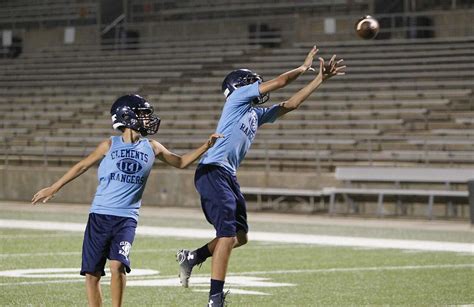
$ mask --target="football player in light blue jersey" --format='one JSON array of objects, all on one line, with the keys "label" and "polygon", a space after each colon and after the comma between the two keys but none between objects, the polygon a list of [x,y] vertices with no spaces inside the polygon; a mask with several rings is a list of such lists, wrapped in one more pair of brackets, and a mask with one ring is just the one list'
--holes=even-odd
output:
[{"label": "football player in light blue jersey", "polygon": [[197,149],[182,156],[177,155],[171,152],[158,142],[141,137],[156,133],[159,127],[160,120],[154,113],[153,107],[143,98],[137,95],[125,95],[116,100],[111,109],[111,114],[114,128],[122,132],[122,136],[114,136],[100,143],[92,153],[74,166],[62,177],[52,185],[37,192],[32,199],[33,205],[41,201],[45,203],[50,199],[66,184],[81,175],[97,162],[101,161],[98,170],[99,184],[90,211],[83,242],[81,274],[86,276],[85,281],[89,306],[102,306],[102,294],[100,284],[101,276],[105,275],[104,270],[106,259],[110,260],[112,306],[121,306],[126,282],[126,273],[130,273],[130,264],[129,253],[134,240],[141,200],[148,176],[151,170],[155,157],[172,166],[179,168],[185,168],[196,160],[204,153],[215,144],[216,140],[223,136],[218,134],[212,134],[206,142]]},{"label": "football player in light blue jersey", "polygon": [[177,252],[177,259],[179,266],[179,274],[181,283],[184,287],[188,287],[189,279],[194,266],[203,262],[209,257],[213,256],[212,263],[210,289],[208,307],[223,306],[225,297],[223,290],[228,263],[232,249],[247,243],[247,237],[248,227],[245,201],[236,178],[237,170],[254,140],[258,127],[266,123],[271,123],[283,115],[298,108],[302,102],[324,82],[333,76],[344,74],[343,59],[337,60],[335,54],[330,60],[326,67],[323,59],[319,58],[319,72],[312,81],[286,101],[266,108],[260,108],[259,105],[267,101],[270,93],[287,85],[308,70],[315,71],[311,66],[318,49],[314,46],[301,66],[285,73],[272,80],[264,82],[260,76],[247,69],[241,69],[233,71],[225,77],[221,88],[226,99],[216,131],[226,137],[217,141],[215,146],[202,157],[195,174],[195,185],[201,197],[201,205],[206,219],[216,228],[216,239],[193,251],[184,249]]}]

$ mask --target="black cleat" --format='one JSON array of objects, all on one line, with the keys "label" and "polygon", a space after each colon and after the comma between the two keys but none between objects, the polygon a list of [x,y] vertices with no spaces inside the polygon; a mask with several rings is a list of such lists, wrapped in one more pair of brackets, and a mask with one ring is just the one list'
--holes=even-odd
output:
[{"label": "black cleat", "polygon": [[215,294],[211,296],[209,296],[209,301],[207,307],[223,307],[227,305],[225,299],[229,292],[228,290],[226,293],[223,292]]}]

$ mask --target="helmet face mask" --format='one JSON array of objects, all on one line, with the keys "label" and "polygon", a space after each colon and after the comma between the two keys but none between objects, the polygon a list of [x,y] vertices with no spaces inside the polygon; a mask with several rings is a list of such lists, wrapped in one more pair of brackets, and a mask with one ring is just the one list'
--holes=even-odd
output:
[{"label": "helmet face mask", "polygon": [[141,130],[139,130],[142,136],[151,135],[155,134],[158,131],[160,123],[160,118],[153,114],[153,108],[151,112],[151,113],[140,112],[139,110],[138,115],[138,121],[139,121],[141,126],[142,126]]},{"label": "helmet face mask", "polygon": [[142,97],[138,95],[126,95],[117,99],[112,106],[110,111],[112,118],[114,129],[120,129],[120,127],[129,128],[138,132],[143,136],[155,134],[158,130],[161,121],[159,117],[153,114],[154,110],[150,103]]},{"label": "helmet face mask", "polygon": [[[234,90],[240,87],[252,84],[256,82],[263,83],[263,78],[259,75],[247,69],[239,69],[233,71],[226,76],[222,84],[222,91],[224,95],[228,98],[232,94]],[[264,103],[269,100],[269,95],[270,94],[266,93],[254,99],[251,103],[253,105],[259,105]]]}]

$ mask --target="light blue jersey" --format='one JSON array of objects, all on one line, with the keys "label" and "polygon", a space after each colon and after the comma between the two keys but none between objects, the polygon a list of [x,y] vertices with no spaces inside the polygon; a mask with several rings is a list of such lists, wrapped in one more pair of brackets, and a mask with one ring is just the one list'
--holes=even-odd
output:
[{"label": "light blue jersey", "polygon": [[98,175],[99,183],[90,211],[92,213],[102,214],[133,218],[137,221],[143,192],[155,158],[154,152],[148,139],[144,138],[135,143],[125,143],[121,136],[112,136],[110,149],[100,163],[98,170]]},{"label": "light blue jersey", "polygon": [[260,108],[251,106],[251,101],[260,95],[259,90],[259,83],[257,82],[252,84],[238,88],[227,98],[217,127],[216,132],[224,135],[224,139],[218,139],[214,146],[207,151],[200,161],[200,164],[208,164],[219,165],[225,168],[233,174],[235,174],[241,162],[244,158],[252,143],[255,137],[258,127],[265,123],[274,122],[277,117],[278,105],[267,108]]}]

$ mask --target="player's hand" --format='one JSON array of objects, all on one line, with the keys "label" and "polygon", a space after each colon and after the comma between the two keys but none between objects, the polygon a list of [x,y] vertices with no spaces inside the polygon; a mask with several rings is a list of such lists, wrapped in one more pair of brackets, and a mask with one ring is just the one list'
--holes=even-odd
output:
[{"label": "player's hand", "polygon": [[34,205],[38,202],[41,201],[44,203],[45,203],[52,198],[53,198],[56,192],[52,187],[50,187],[42,189],[35,194],[30,202]]},{"label": "player's hand", "polygon": [[302,66],[306,72],[307,70],[314,71],[316,70],[310,66],[312,66],[314,56],[316,55],[319,50],[319,48],[318,50],[315,44],[308,54]]},{"label": "player's hand", "polygon": [[334,76],[339,75],[345,75],[345,71],[346,66],[341,63],[343,63],[343,59],[336,60],[336,55],[334,54],[331,58],[329,62],[330,63],[325,64],[325,62],[323,58],[319,58],[320,63],[319,74],[322,78],[323,82],[324,81]]},{"label": "player's hand", "polygon": [[210,136],[206,144],[207,146],[207,148],[209,148],[213,147],[218,138],[224,138],[224,135],[215,133],[211,135]]}]

